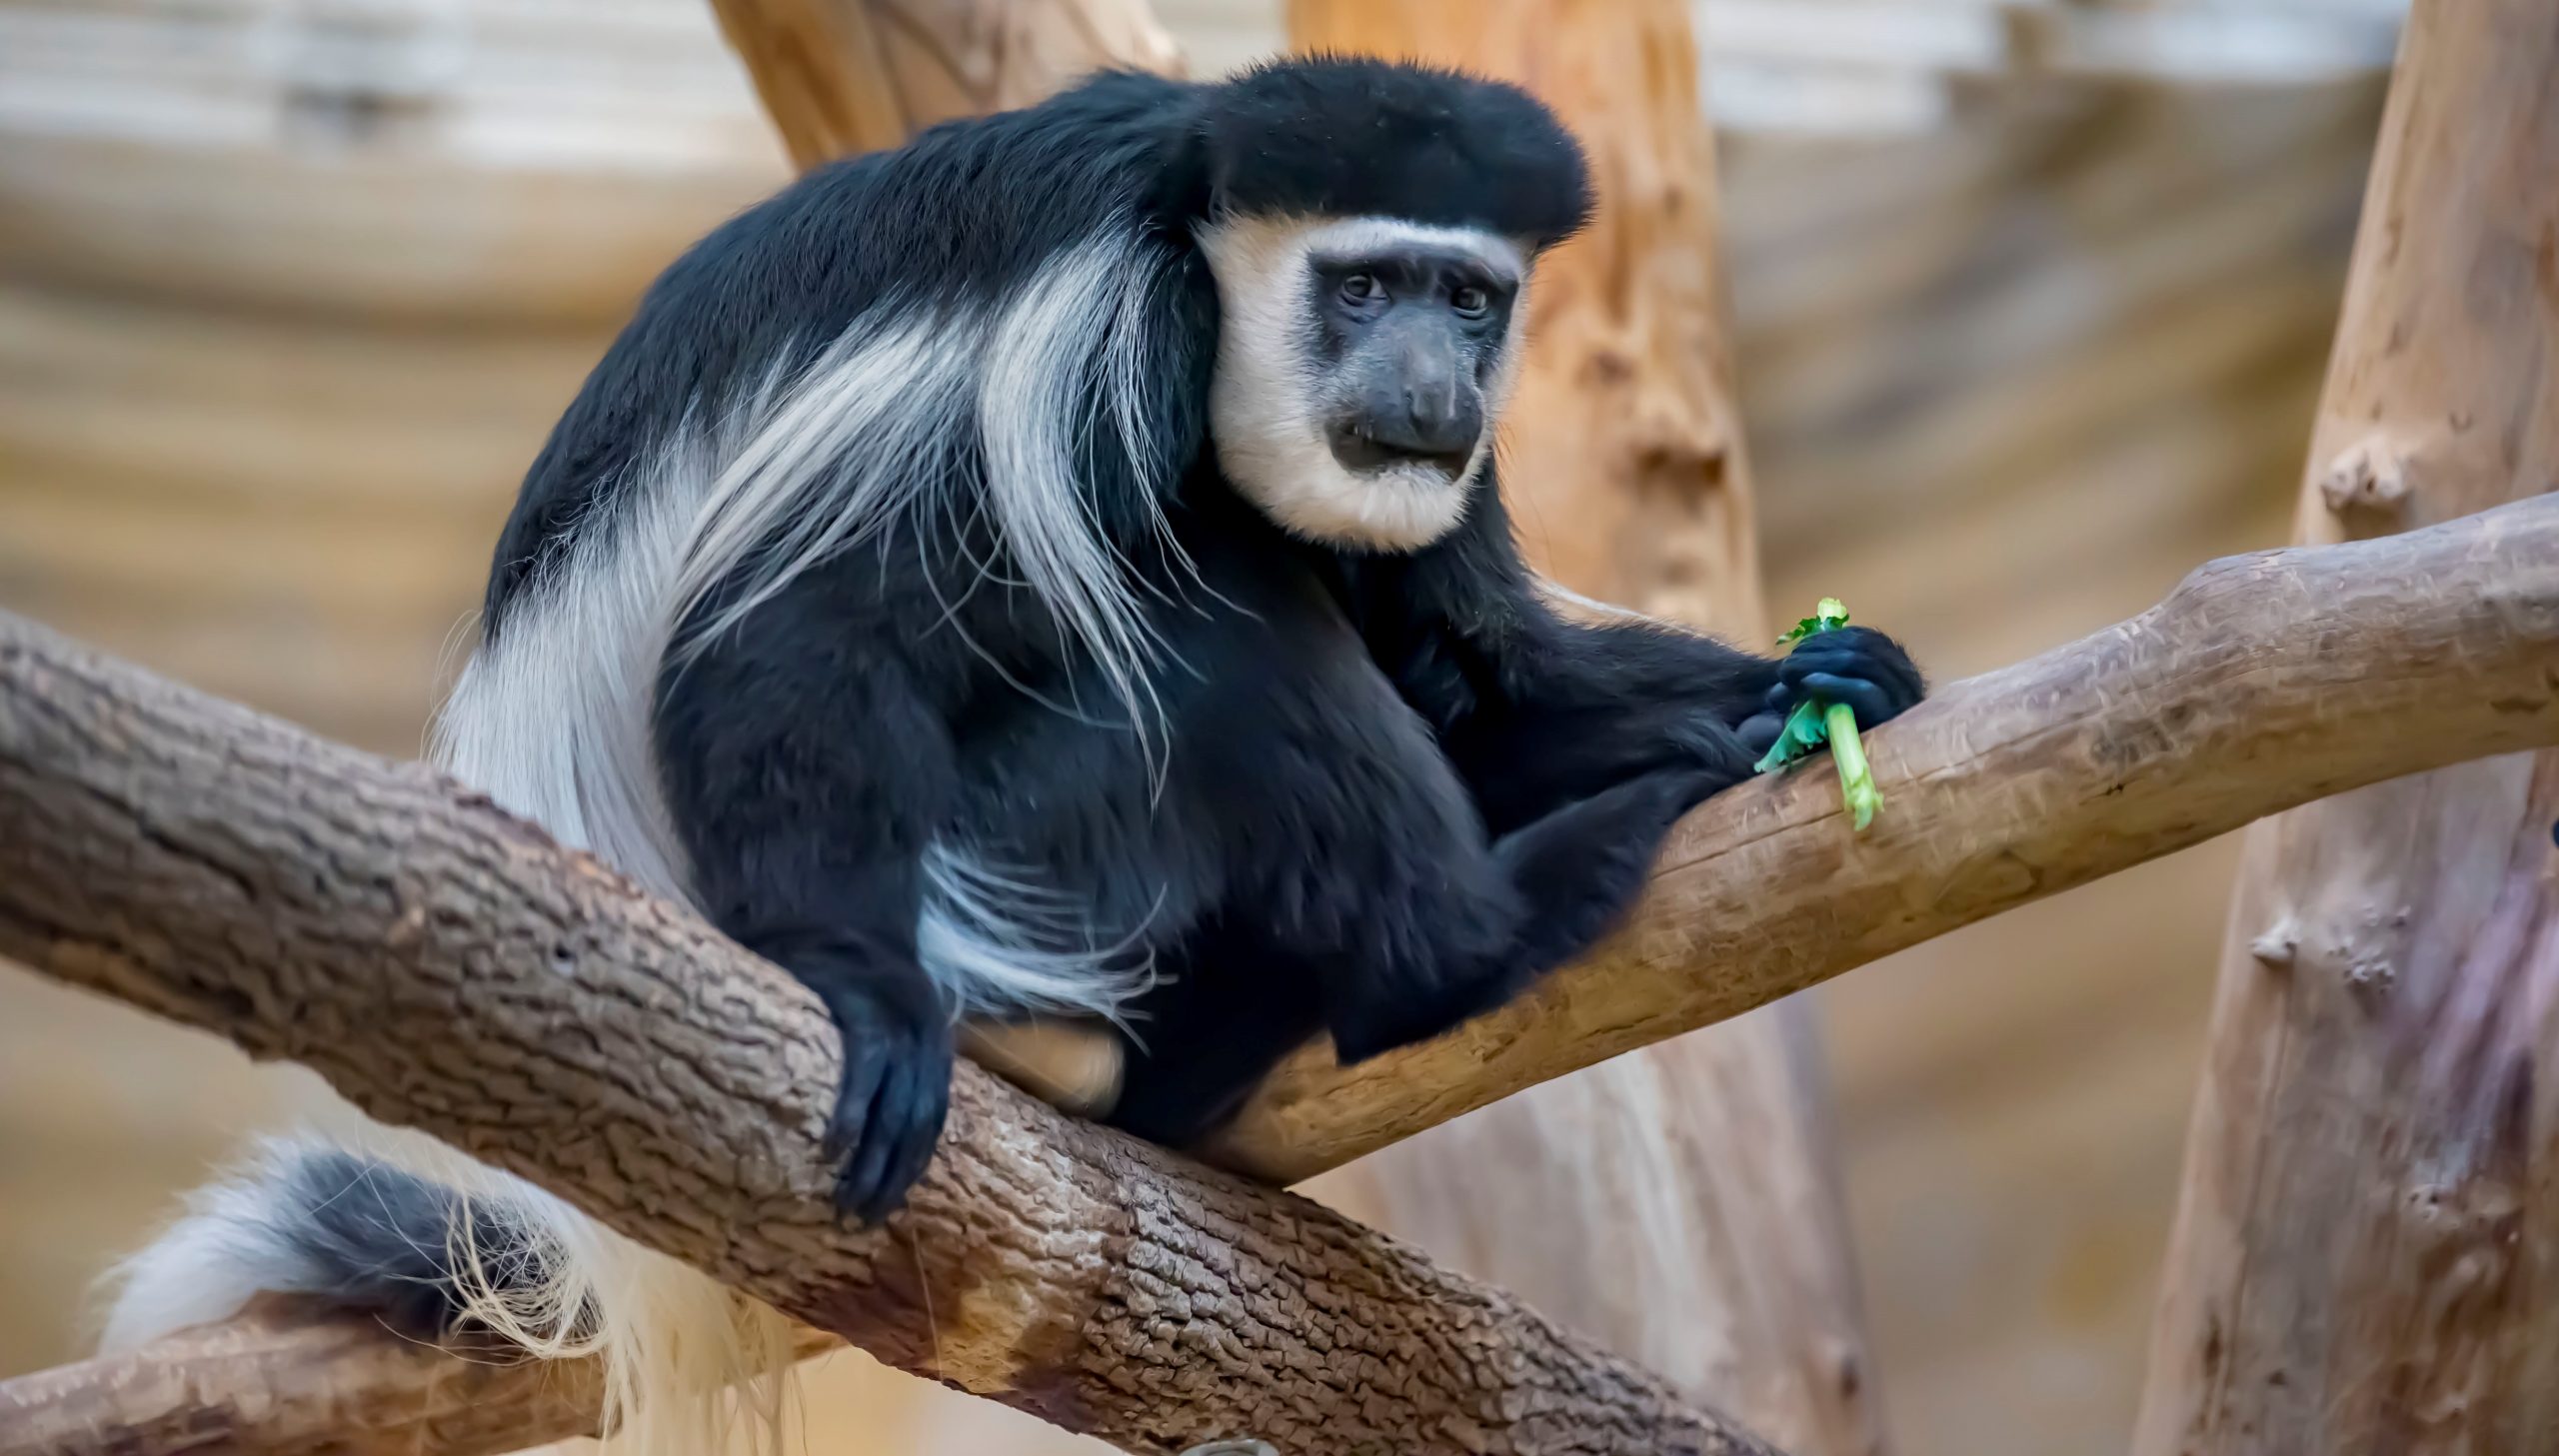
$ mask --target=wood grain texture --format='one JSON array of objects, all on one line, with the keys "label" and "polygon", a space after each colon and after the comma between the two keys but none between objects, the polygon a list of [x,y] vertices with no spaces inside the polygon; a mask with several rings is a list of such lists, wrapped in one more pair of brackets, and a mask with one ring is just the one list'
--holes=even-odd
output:
[{"label": "wood grain texture", "polygon": [[[2456,1455],[2548,1450],[2559,1421],[2559,1111],[2552,1072],[2559,1049],[2559,753],[2469,763],[2306,806],[2254,830],[2227,938],[2134,1451],[2146,1456],[2392,1452]],[[2299,506],[2297,537],[2308,543],[2378,537],[2553,489],[2559,458],[2559,12],[2530,0],[2429,0],[2414,7],[2390,93]]]},{"label": "wood grain texture", "polygon": [[1320,1045],[1286,1063],[1209,1155],[1273,1181],[1295,1181],[1549,1078],[1790,994],[1896,949],[2326,795],[2408,773],[2559,741],[2559,501],[2530,501],[2393,540],[2237,556],[2201,568],[2152,612],[2031,661],[1955,684],[1867,739],[1885,808],[1868,834],[1851,835],[1823,763],[1719,794],[1681,826],[1631,924],[1524,1000],[1443,1038],[1342,1069]]},{"label": "wood grain texture", "polygon": [[421,1128],[483,1160],[538,1181],[619,1230],[904,1368],[1143,1453],[1250,1435],[1289,1449],[1461,1453],[1744,1453],[1769,1449],[1498,1291],[1455,1277],[1327,1210],[1067,1118],[972,1066],[961,1069],[941,1150],[905,1212],[878,1231],[839,1226],[819,1141],[839,1053],[834,1029],[806,990],[671,905],[424,766],[378,760],[91,653],[22,619],[0,615],[0,955],[230,1039],[254,1056],[303,1062],[376,1119]]},{"label": "wood grain texture", "polygon": [[[1564,1077],[1370,1158],[1320,1188],[1349,1211],[1465,1270],[1515,1289],[1543,1311],[1739,1417],[1800,1456],[1865,1456],[1883,1445],[1826,1109],[1813,1006],[1798,1002]],[[1754,645],[1764,641],[1748,472],[1731,367],[1714,148],[1698,95],[1699,63],[1686,0],[1291,0],[1290,40],[1299,50],[1377,53],[1453,66],[1522,84],[1555,110],[1584,147],[1598,204],[1586,233],[1539,262],[1520,383],[1502,422],[1503,488],[1533,565],[1574,590]]]},{"label": "wood grain texture", "polygon": [[724,32],[743,60],[794,161],[804,168],[848,154],[900,145],[917,129],[940,121],[1032,104],[1086,73],[1112,65],[1174,73],[1182,69],[1179,50],[1142,0],[713,0]]}]

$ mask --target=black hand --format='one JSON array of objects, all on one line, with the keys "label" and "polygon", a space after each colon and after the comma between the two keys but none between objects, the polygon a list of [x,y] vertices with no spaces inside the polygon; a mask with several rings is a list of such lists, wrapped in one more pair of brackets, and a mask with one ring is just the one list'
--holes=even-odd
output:
[{"label": "black hand", "polygon": [[[1867,628],[1847,627],[1820,633],[1799,642],[1779,666],[1780,682],[1766,697],[1766,713],[1746,722],[1742,735],[1747,742],[1759,717],[1773,715],[1780,720],[1804,697],[1850,707],[1861,728],[1870,728],[1897,716],[1923,699],[1925,689],[1916,667],[1902,649],[1883,634]],[[1775,734],[1771,728],[1766,740],[1773,743]]]},{"label": "black hand", "polygon": [[920,975],[814,975],[801,971],[837,1022],[844,1049],[844,1066],[824,1146],[829,1157],[841,1163],[835,1198],[838,1209],[874,1224],[896,1210],[931,1158],[947,1114],[955,1044],[950,1017],[931,984]]}]

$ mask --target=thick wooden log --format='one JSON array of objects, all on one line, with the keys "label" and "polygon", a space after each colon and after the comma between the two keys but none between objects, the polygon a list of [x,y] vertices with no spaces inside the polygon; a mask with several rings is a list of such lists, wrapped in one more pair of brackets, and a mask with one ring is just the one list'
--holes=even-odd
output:
[{"label": "thick wooden log", "polygon": [[[1286,1063],[1210,1155],[1272,1181],[1296,1181],[1538,1082],[1803,989],[1894,950],[2332,793],[2467,759],[2549,745],[2559,733],[2559,502],[2530,502],[2395,541],[2237,556],[2202,568],[2152,612],[2025,663],[1955,684],[1867,739],[1885,809],[1865,835],[1850,833],[1826,763],[1727,791],[1686,821],[1666,851],[1648,898],[1624,932],[1517,1004],[1424,1045],[1342,1069],[1320,1045]],[[2495,461],[2445,467],[2509,479]]]},{"label": "thick wooden log", "polygon": [[[2545,1452],[2559,1429],[2559,753],[2470,763],[2305,806],[2253,830],[2230,926],[2134,1450],[2145,1455]],[[2413,9],[2390,94],[2298,510],[2304,542],[2370,537],[2460,516],[2559,484],[2559,11],[2534,0],[2426,0]]]},{"label": "thick wooden log", "polygon": [[[1320,1191],[1377,1226],[1504,1287],[1804,1456],[1862,1456],[1883,1446],[1825,1106],[1815,1007],[1800,1001],[1564,1077],[1363,1162]],[[1301,50],[1365,52],[1446,64],[1524,84],[1560,114],[1588,155],[1599,206],[1587,233],[1539,264],[1523,375],[1503,423],[1503,485],[1534,565],[1573,590],[1755,645],[1764,642],[1750,484],[1731,367],[1712,137],[1701,108],[1688,0],[1291,0],[1290,41]]]},{"label": "thick wooden log", "polygon": [[[1769,1448],[1499,1292],[1458,1278],[1327,1210],[1066,1117],[972,1066],[961,1068],[941,1151],[905,1211],[880,1230],[846,1228],[832,1211],[820,1138],[840,1043],[814,997],[698,920],[422,765],[381,761],[90,653],[24,620],[0,615],[0,955],[233,1040],[256,1057],[302,1061],[373,1117],[414,1127],[556,1191],[610,1225],[891,1363],[1143,1453],[1248,1435],[1290,1449],[1463,1453],[1745,1453]],[[0,1426],[0,1451],[48,1450],[17,1435]],[[519,1430],[514,1446],[562,1434]]]}]

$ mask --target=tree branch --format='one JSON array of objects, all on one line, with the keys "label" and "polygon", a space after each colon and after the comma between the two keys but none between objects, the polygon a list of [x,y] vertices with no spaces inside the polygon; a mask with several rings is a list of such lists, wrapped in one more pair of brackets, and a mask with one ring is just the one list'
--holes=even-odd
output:
[{"label": "tree branch", "polygon": [[[839,1042],[814,997],[701,922],[422,765],[388,763],[98,656],[28,622],[0,614],[0,955],[232,1039],[255,1056],[303,1061],[376,1118],[413,1125],[562,1194],[609,1224],[890,1362],[1145,1453],[1246,1434],[1291,1449],[1457,1453],[1746,1453],[1768,1448],[1494,1290],[1465,1281],[1319,1207],[1065,1117],[971,1065],[960,1068],[942,1150],[904,1213],[879,1232],[838,1226],[819,1143]],[[0,1427],[0,1444],[63,1452]],[[252,1406],[217,1417],[255,1423]]]},{"label": "tree branch", "polygon": [[1526,999],[1435,1041],[1343,1069],[1318,1045],[1285,1063],[1209,1155],[1212,1161],[1280,1183],[1294,1182],[1543,1080],[1758,1006],[1915,943],[2341,790],[2474,757],[2559,743],[2559,502],[2538,500],[2384,542],[2268,552],[2211,563],[2143,616],[2019,665],[1956,684],[1867,739],[1885,808],[1867,835],[1850,834],[1826,762],[1723,793],[1689,818],[1666,851],[1648,899],[1624,933]]},{"label": "tree branch", "polygon": [[[886,1235],[842,1231],[830,1220],[816,1141],[836,1043],[807,994],[700,923],[417,765],[389,765],[90,654],[37,627],[0,615],[0,954],[318,1069],[376,1117],[412,1123],[545,1184],[623,1230],[892,1361],[1143,1451],[1247,1432],[1288,1449],[1419,1452],[1744,1451],[1763,1449],[1530,1313],[1322,1210],[1069,1119],[964,1066],[942,1155]],[[2382,540],[2217,562],[2145,616],[2018,667],[1956,685],[1869,742],[1888,802],[1870,835],[1851,839],[1820,767],[1719,796],[1686,824],[1634,926],[1524,1009],[1398,1058],[1408,1087],[1355,1070],[1312,1101],[1293,1071],[1303,1144],[1262,1143],[1266,1166],[1318,1166],[1561,1070],[1810,984],[1862,960],[2341,788],[2461,759],[2559,742],[2559,497]],[[0,1453],[84,1456],[133,1447],[37,1424],[72,1400],[111,1410],[151,1375],[153,1352],[0,1385]],[[498,1450],[437,1425],[430,1379],[342,1406],[409,1423],[436,1456]],[[255,1400],[184,1415],[190,1429],[227,1421],[238,1451],[285,1451]],[[517,1445],[576,1432],[527,1422],[508,1434]]]},{"label": "tree branch", "polygon": [[527,1429],[568,1435],[592,1432],[600,1395],[590,1362],[475,1364],[433,1346],[402,1342],[369,1320],[280,1306],[176,1335],[148,1347],[0,1383],[0,1450],[17,1453],[177,1452],[211,1446],[272,1456],[400,1456],[419,1451],[489,1451]]},{"label": "tree branch", "polygon": [[[594,1432],[601,1398],[600,1372],[594,1360],[532,1361],[493,1350],[485,1358],[399,1338],[373,1320],[293,1300],[274,1299],[232,1320],[179,1332],[142,1348],[0,1383],[0,1451],[12,1456],[100,1456],[216,1450],[270,1456],[449,1456],[453,1453],[493,1453]],[[834,1347],[834,1340],[807,1331],[803,1354]]]}]

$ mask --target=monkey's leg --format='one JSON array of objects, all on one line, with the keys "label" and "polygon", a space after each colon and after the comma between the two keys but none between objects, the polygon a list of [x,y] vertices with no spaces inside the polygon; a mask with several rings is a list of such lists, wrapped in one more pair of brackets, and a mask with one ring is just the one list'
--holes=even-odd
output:
[{"label": "monkey's leg", "polygon": [[1374,1003],[1349,1037],[1335,1017],[1335,1040],[1345,1062],[1438,1035],[1513,998],[1545,972],[1585,951],[1620,922],[1642,891],[1660,845],[1678,816],[1737,777],[1728,765],[1691,763],[1652,770],[1567,805],[1496,840],[1488,855],[1514,887],[1520,909],[1504,942],[1488,951],[1469,946],[1427,994]]},{"label": "monkey's leg", "polygon": [[[1225,674],[1186,707],[1187,755],[1176,753],[1174,798],[1200,806],[1186,853],[1216,855],[1215,941],[1200,947],[1194,979],[1249,977],[1256,982],[1304,988],[1344,1058],[1356,1059],[1447,1025],[1484,1005],[1479,984],[1511,947],[1523,899],[1493,853],[1467,790],[1429,732],[1344,632],[1331,655],[1298,673]],[[1311,1030],[1292,1018],[1252,1056],[1276,1056]],[[1149,1042],[1181,1055],[1168,1038],[1148,1031]]]},{"label": "monkey's leg", "polygon": [[[1224,921],[1199,933],[1172,964],[1165,983],[1142,1002],[1123,1086],[1109,1121],[1168,1145],[1184,1146],[1225,1121],[1281,1057],[1326,1025],[1345,1061],[1432,1036],[1506,1001],[1541,973],[1584,949],[1615,924],[1639,895],[1661,840],[1680,813],[1736,777],[1739,752],[1727,732],[1707,762],[1693,755],[1575,802],[1487,846],[1468,824],[1422,840],[1423,814],[1382,801],[1369,818],[1368,833],[1391,831],[1398,872],[1328,874],[1319,859],[1306,863],[1306,879],[1281,892],[1248,886]],[[1411,790],[1429,798],[1447,766],[1433,757],[1414,763]],[[1509,895],[1464,890],[1488,871],[1507,884]],[[1345,825],[1317,831],[1313,843],[1331,843]]]},{"label": "monkey's leg", "polygon": [[1276,963],[1258,935],[1205,933],[1169,966],[1167,978],[1135,1008],[1121,1088],[1106,1122],[1168,1146],[1185,1147],[1228,1119],[1282,1056],[1312,1037],[1322,1024],[1314,977],[1307,966]]}]

